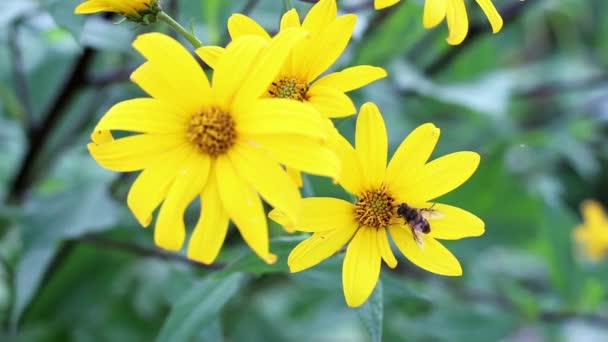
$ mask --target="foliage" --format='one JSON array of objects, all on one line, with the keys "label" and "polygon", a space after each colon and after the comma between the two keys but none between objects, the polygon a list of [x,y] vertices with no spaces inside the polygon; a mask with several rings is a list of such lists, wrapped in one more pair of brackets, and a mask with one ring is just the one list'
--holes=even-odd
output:
[{"label": "foliage", "polygon": [[[211,268],[189,261],[181,254],[165,253],[154,247],[150,233],[141,229],[124,204],[132,176],[106,172],[90,159],[85,146],[94,123],[114,102],[142,95],[128,80],[129,72],[142,61],[129,45],[138,33],[170,30],[159,23],[141,27],[109,15],[73,16],[78,0],[10,0],[0,3],[0,199],[0,209],[0,316],[3,336],[26,341],[51,340],[228,340],[239,341],[330,340],[367,341],[437,340],[454,341],[605,339],[608,335],[606,285],[608,269],[604,263],[588,263],[579,256],[570,234],[580,219],[579,204],[589,197],[608,205],[608,30],[607,1],[541,0],[495,1],[506,22],[500,34],[492,35],[483,16],[471,9],[472,29],[464,43],[455,47],[445,44],[446,28],[422,29],[422,1],[405,1],[381,12],[373,12],[370,1],[339,1],[342,11],[356,10],[359,17],[356,38],[337,67],[361,63],[387,66],[389,77],[354,93],[357,106],[371,99],[383,110],[389,131],[390,154],[413,127],[431,121],[443,131],[436,155],[471,149],[483,155],[480,168],[469,182],[441,200],[467,209],[485,219],[485,236],[447,244],[463,263],[464,277],[448,278],[426,273],[400,257],[398,268],[382,274],[382,281],[366,305],[356,310],[346,308],[341,291],[341,254],[309,270],[290,275],[285,263],[287,254],[303,237],[288,235],[272,223],[271,250],[280,257],[276,265],[266,265],[245,248],[232,228],[218,264]],[[205,44],[220,44],[226,40],[225,23],[230,13],[246,11],[270,31],[276,31],[283,5],[278,1],[164,0],[169,12],[192,29]],[[306,176],[304,195],[347,197],[326,178]],[[353,138],[353,117],[335,121],[343,135]],[[197,204],[187,212],[188,227],[195,225]],[[311,7],[307,1],[292,1],[299,10]]]}]

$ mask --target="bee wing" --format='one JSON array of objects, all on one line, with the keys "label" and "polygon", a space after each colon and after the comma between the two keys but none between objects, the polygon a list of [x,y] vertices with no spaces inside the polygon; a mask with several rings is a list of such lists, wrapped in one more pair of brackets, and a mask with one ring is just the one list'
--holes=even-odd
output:
[{"label": "bee wing", "polygon": [[412,228],[412,232],[414,240],[418,246],[422,249],[424,248],[424,243],[422,235],[422,233],[417,230],[413,229]]},{"label": "bee wing", "polygon": [[445,215],[444,213],[437,210],[435,210],[431,208],[422,208],[424,209],[420,209],[420,214],[426,219],[439,219],[444,217]]}]

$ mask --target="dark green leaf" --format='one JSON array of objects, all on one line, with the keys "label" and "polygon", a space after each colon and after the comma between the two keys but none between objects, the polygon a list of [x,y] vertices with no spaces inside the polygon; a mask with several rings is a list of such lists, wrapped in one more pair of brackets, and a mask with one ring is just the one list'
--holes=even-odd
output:
[{"label": "dark green leaf", "polygon": [[200,334],[207,329],[213,329],[217,319],[218,315],[228,300],[239,290],[245,279],[244,274],[233,274],[229,276],[221,278],[211,276],[196,285],[179,299],[172,309],[157,339],[158,342],[183,341],[188,341]]},{"label": "dark green leaf", "polygon": [[256,274],[281,272],[289,270],[286,261],[290,251],[300,242],[307,237],[302,235],[298,235],[296,236],[289,236],[277,238],[271,241],[271,251],[278,256],[278,260],[273,264],[268,264],[262,260],[252,252],[248,250],[243,256],[232,263],[218,274],[219,277],[225,276],[237,272],[248,272]]},{"label": "dark green leaf", "polygon": [[106,230],[118,221],[118,208],[115,202],[108,195],[104,185],[101,185],[79,191],[71,191],[56,195],[34,199],[26,204],[21,222],[23,239],[25,247],[21,258],[16,267],[14,284],[15,288],[15,302],[11,316],[12,323],[16,324],[25,308],[38,288],[48,266],[54,257],[61,241],[76,238],[85,234]]},{"label": "dark green leaf", "polygon": [[357,309],[359,317],[366,329],[370,337],[372,342],[382,342],[383,316],[383,306],[384,302],[382,282],[379,280],[373,292],[370,297],[362,306]]}]

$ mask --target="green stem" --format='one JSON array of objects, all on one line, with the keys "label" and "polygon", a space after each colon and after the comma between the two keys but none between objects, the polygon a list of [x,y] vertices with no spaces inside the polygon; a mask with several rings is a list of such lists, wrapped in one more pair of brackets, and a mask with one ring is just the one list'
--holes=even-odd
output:
[{"label": "green stem", "polygon": [[163,21],[171,27],[181,35],[187,40],[189,41],[191,45],[195,48],[199,48],[203,45],[201,41],[192,33],[190,32],[181,25],[166,13],[162,11],[160,11],[157,16],[157,19]]}]

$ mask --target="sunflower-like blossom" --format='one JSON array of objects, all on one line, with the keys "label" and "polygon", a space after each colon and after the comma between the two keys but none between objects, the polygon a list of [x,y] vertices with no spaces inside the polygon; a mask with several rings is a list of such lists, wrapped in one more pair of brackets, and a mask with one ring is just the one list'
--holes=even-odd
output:
[{"label": "sunflower-like blossom", "polygon": [[581,208],[583,219],[583,223],[577,226],[573,232],[573,238],[580,246],[581,253],[590,260],[596,262],[601,260],[608,252],[608,217],[599,202],[592,200],[587,200],[582,203]]},{"label": "sunflower-like blossom", "polygon": [[[447,42],[452,45],[458,45],[467,37],[469,22],[465,4],[465,0],[425,0],[423,20],[423,24],[425,28],[432,28],[438,25],[446,18],[449,32]],[[476,0],[488,19],[491,25],[493,33],[499,32],[503,26],[503,22],[502,18],[496,9],[491,0]],[[375,9],[382,9],[394,5],[401,0],[375,0],[374,5]]]},{"label": "sunflower-like blossom", "polygon": [[[281,165],[296,166],[312,173],[334,177],[340,172],[339,160],[333,151],[324,146],[331,128],[323,117],[309,107],[296,101],[264,98],[260,96],[276,76],[293,46],[307,35],[303,30],[295,29],[283,32],[271,40],[250,36],[234,40],[217,62],[211,84],[197,60],[177,41],[162,33],[141,34],[132,45],[146,58],[146,62],[133,72],[130,78],[151,96],[119,102],[105,114],[95,128],[88,148],[94,159],[108,169],[125,172],[142,170],[128,193],[127,203],[137,220],[144,226],[151,224],[154,210],[160,206],[154,232],[155,243],[162,248],[175,251],[182,248],[186,235],[183,216],[186,209],[198,196],[201,200],[201,215],[190,237],[187,256],[204,263],[211,263],[216,259],[226,236],[230,219],[234,222],[245,242],[265,261],[272,262],[277,258],[269,251],[267,224],[262,199],[291,217],[297,217],[300,203],[299,189]],[[114,139],[111,131],[121,132],[122,138]],[[308,144],[293,144],[305,139]]]},{"label": "sunflower-like blossom", "polygon": [[387,135],[383,119],[377,107],[372,102],[362,106],[357,120],[356,135],[356,150],[342,136],[334,135],[332,142],[339,153],[343,167],[338,183],[358,199],[353,203],[338,198],[318,197],[301,199],[301,213],[296,221],[292,221],[278,208],[269,213],[272,220],[300,231],[313,233],[311,237],[298,244],[289,255],[288,266],[292,272],[299,272],[315,265],[339,251],[343,246],[347,245],[342,272],[343,289],[347,305],[354,307],[363,304],[372,292],[379,278],[382,260],[391,268],[396,267],[397,261],[389,242],[389,235],[405,257],[423,269],[442,275],[457,276],[462,274],[461,265],[454,255],[440,243],[440,239],[451,240],[482,235],[484,231],[484,222],[476,216],[460,208],[435,202],[434,199],[453,190],[465,182],[476,170],[480,159],[478,153],[465,151],[452,153],[428,162],[441,131],[432,124],[424,124],[415,129],[400,145],[387,167]]},{"label": "sunflower-like blossom", "polygon": [[[352,36],[357,17],[353,14],[338,16],[336,0],[321,0],[311,8],[301,23],[297,10],[293,9],[283,14],[280,25],[280,32],[298,27],[308,32],[309,36],[298,43],[265,93],[265,97],[291,99],[309,104],[327,118],[345,117],[356,114],[356,108],[347,93],[387,76],[385,69],[367,65],[354,66],[322,76],[338,59],[344,52]],[[267,40],[271,40],[271,35],[253,19],[241,14],[234,14],[228,20],[228,30],[233,40],[250,34]],[[214,66],[218,57],[223,53],[223,47],[207,46],[196,50],[209,65]],[[302,182],[300,175],[296,170],[287,169],[301,186]]]}]

